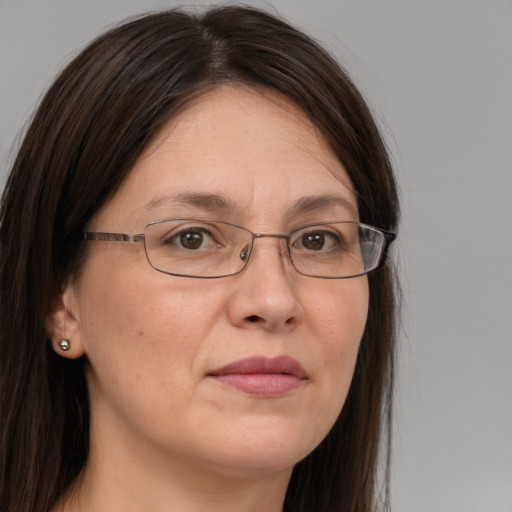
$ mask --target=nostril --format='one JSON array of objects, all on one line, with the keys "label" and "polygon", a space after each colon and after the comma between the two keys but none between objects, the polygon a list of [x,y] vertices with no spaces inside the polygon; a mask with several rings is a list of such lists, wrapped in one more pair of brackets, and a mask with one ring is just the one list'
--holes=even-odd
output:
[{"label": "nostril", "polygon": [[259,317],[256,315],[252,315],[247,318],[249,322],[255,323],[259,321]]}]

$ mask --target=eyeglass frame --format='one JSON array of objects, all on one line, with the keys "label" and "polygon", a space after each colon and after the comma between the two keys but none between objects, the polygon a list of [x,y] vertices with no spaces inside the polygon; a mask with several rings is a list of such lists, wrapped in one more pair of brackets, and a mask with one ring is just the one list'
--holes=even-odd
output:
[{"label": "eyeglass frame", "polygon": [[[245,227],[229,222],[208,218],[186,217],[180,217],[157,220],[146,224],[144,230],[153,225],[173,221],[203,221],[219,223],[241,229],[251,234],[252,238],[251,247],[249,254],[241,269],[233,273],[216,276],[201,276],[186,274],[180,274],[166,271],[158,268],[153,265],[149,256],[146,244],[146,238],[144,233],[134,234],[107,232],[94,232],[86,231],[82,232],[82,237],[81,241],[98,241],[132,243],[144,242],[144,251],[148,262],[152,268],[161,273],[178,277],[184,277],[202,279],[215,279],[234,276],[239,274],[246,268],[253,250],[255,239],[264,238],[272,238],[283,239],[287,241],[286,245],[289,259],[296,272],[303,276],[322,279],[349,279],[365,275],[384,265],[388,256],[388,249],[390,245],[397,237],[395,233],[363,223],[352,221],[333,221],[317,222],[300,226],[291,230],[288,234],[278,233],[271,234],[267,233],[255,233]],[[376,230],[384,235],[385,241],[380,258],[379,263],[374,268],[355,275],[345,276],[322,276],[306,274],[298,270],[291,255],[289,241],[292,234],[302,229],[319,225],[340,224],[342,223],[353,224]]]}]

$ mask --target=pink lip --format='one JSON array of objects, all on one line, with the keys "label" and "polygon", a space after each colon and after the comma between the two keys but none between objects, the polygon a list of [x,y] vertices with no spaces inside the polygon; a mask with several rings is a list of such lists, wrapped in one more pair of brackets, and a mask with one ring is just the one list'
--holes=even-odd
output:
[{"label": "pink lip", "polygon": [[299,362],[288,356],[280,356],[275,358],[253,357],[236,361],[209,373],[209,376],[226,385],[251,395],[268,398],[281,396],[298,388],[308,378],[305,370]]}]

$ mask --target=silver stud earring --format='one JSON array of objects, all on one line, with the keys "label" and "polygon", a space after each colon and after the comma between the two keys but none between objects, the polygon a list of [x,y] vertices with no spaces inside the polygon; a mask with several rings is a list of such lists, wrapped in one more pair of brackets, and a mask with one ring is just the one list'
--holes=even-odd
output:
[{"label": "silver stud earring", "polygon": [[63,339],[58,342],[58,344],[59,346],[62,351],[68,351],[70,348],[70,340],[68,339]]}]

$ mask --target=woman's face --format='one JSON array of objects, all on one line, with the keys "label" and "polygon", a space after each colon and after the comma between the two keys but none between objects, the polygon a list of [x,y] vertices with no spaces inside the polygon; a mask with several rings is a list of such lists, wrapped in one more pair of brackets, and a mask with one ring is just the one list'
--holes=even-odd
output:
[{"label": "woman's face", "polygon": [[[256,238],[248,266],[238,275],[216,279],[200,279],[172,276],[156,271],[147,261],[142,243],[89,242],[88,255],[80,274],[70,281],[63,296],[68,316],[62,324],[72,344],[68,357],[88,356],[87,376],[91,403],[91,446],[107,453],[120,450],[134,460],[229,472],[288,471],[319,444],[335,422],[347,395],[367,315],[368,286],[366,277],[342,280],[310,278],[297,273],[278,238]],[[145,151],[113,198],[91,220],[86,230],[138,234],[150,221],[180,217],[211,218],[231,222],[259,233],[287,233],[296,227],[327,220],[358,220],[356,197],[347,174],[314,126],[296,106],[278,93],[225,85],[201,97],[166,125]]]}]

